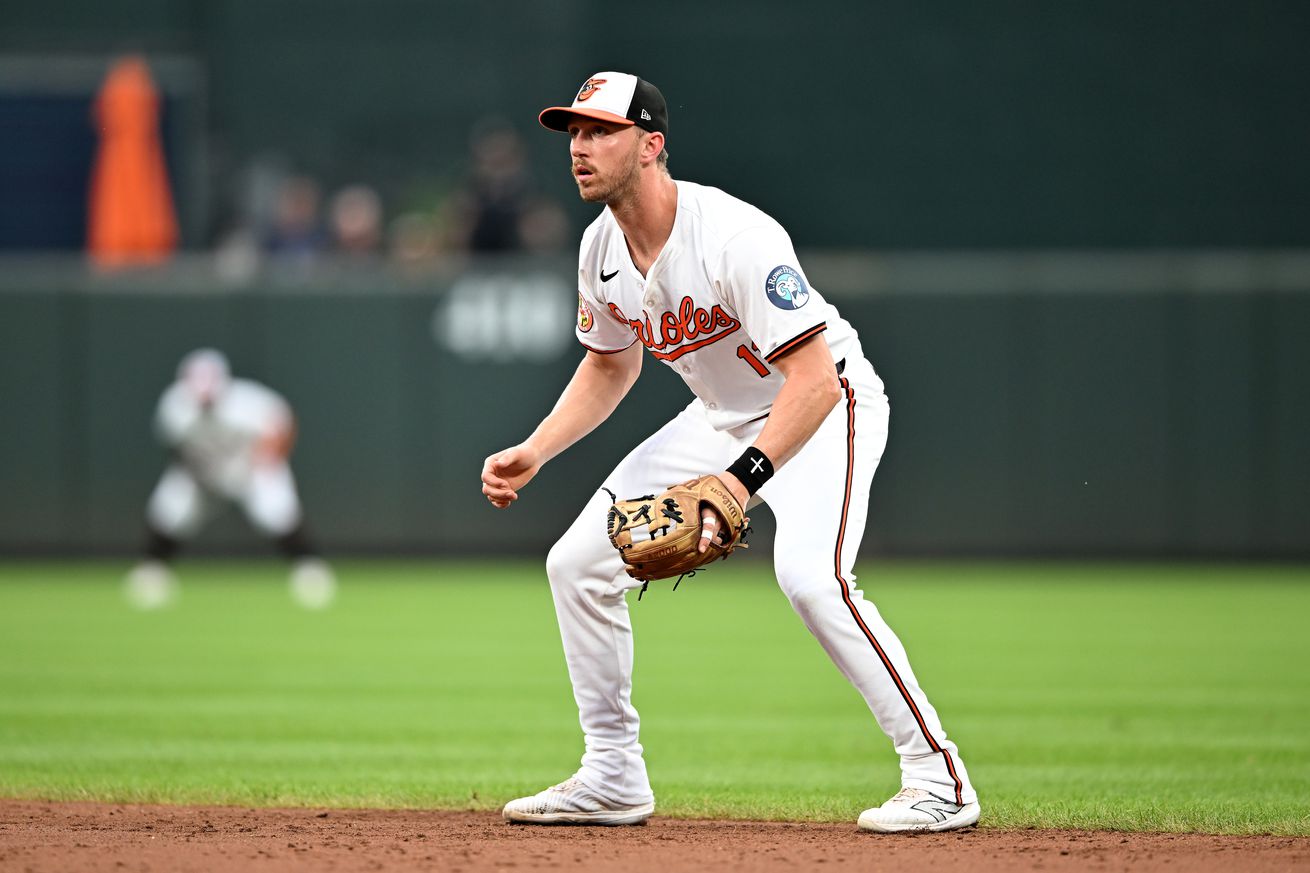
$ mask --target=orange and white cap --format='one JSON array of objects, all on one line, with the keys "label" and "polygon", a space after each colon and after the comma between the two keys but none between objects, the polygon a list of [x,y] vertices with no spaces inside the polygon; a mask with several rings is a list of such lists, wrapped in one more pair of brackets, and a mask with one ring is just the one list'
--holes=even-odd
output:
[{"label": "orange and white cap", "polygon": [[633,125],[649,131],[668,134],[668,109],[664,97],[654,85],[632,74],[604,70],[595,74],[584,82],[570,106],[548,107],[539,114],[539,122],[548,129],[567,132],[570,118],[580,116],[625,125]]}]

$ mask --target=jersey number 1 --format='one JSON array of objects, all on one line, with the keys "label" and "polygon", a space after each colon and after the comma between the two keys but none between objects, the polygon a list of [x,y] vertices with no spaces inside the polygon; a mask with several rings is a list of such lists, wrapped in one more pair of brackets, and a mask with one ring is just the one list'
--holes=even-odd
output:
[{"label": "jersey number 1", "polygon": [[[737,347],[736,352],[738,358],[743,360],[762,378],[769,376],[769,371],[766,365],[743,344]],[[753,343],[752,348],[758,349]]]}]

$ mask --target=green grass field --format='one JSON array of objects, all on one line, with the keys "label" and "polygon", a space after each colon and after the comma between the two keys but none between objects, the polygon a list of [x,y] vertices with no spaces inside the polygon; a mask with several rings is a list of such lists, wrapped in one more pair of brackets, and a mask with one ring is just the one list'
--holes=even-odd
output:
[{"label": "green grass field", "polygon": [[[120,563],[0,563],[0,797],[185,803],[487,809],[571,775],[582,750],[547,586],[537,562],[341,564],[342,594],[333,610],[311,614],[291,604],[281,564],[182,563],[183,597],[170,609],[146,614],[129,610],[120,594]],[[1310,568],[1268,566],[883,563],[864,564],[860,583],[902,637],[923,683],[971,769],[989,827],[1072,827],[1310,835]],[[661,815],[849,820],[899,787],[895,757],[867,710],[794,616],[763,564],[746,558],[685,582],[676,593],[657,585],[632,609],[637,630],[636,702]]]}]

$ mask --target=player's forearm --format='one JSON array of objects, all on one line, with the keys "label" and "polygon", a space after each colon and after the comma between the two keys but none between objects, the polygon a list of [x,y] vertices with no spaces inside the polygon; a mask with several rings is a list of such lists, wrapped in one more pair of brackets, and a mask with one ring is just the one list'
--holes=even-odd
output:
[{"label": "player's forearm", "polygon": [[816,373],[804,372],[788,377],[776,398],[764,428],[754,444],[773,464],[775,470],[780,468],[798,452],[814,434],[840,398],[840,388],[831,373]]},{"label": "player's forearm", "polygon": [[543,462],[551,459],[588,434],[611,415],[635,381],[640,370],[640,346],[604,358],[590,352],[582,361],[551,412],[527,440],[540,454]]},{"label": "player's forearm", "polygon": [[836,366],[826,343],[820,336],[808,340],[774,362],[785,379],[774,402],[765,426],[754,444],[768,459],[776,471],[799,451],[814,434],[841,397],[841,390],[835,375]]}]

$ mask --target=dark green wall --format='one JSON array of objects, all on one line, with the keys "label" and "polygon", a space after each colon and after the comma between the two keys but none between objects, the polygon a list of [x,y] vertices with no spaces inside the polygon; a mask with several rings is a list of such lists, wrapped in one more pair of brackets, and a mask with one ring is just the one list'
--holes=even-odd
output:
[{"label": "dark green wall", "polygon": [[[393,212],[434,200],[462,175],[472,123],[488,113],[512,118],[526,134],[544,187],[572,203],[562,139],[536,128],[537,110],[570,97],[584,77],[600,69],[632,69],[662,86],[671,104],[673,171],[683,178],[719,185],[781,217],[802,246],[1269,246],[1310,244],[1310,163],[1302,158],[1310,133],[1309,5],[1286,0],[1057,3],[1035,0],[896,3],[672,0],[657,7],[586,0],[502,3],[359,0],[68,0],[62,3],[4,0],[0,4],[0,52],[107,52],[130,48],[195,56],[206,69],[214,232],[222,231],[239,171],[256,155],[276,154],[334,185],[363,180],[381,186]],[[588,213],[578,205],[573,212],[579,231]]]},{"label": "dark green wall", "polygon": [[[1310,295],[1302,293],[1161,293],[895,294],[839,301],[888,385],[893,414],[889,449],[876,478],[867,552],[891,553],[1310,556],[1310,351]],[[301,440],[294,459],[311,521],[331,553],[505,549],[542,553],[613,462],[690,399],[682,384],[652,360],[617,417],[546,469],[509,516],[490,510],[478,491],[482,457],[525,436],[551,405],[580,355],[563,325],[561,346],[529,354],[457,353],[439,329],[452,296],[443,289],[359,289],[172,294],[93,289],[0,293],[0,552],[127,552],[139,542],[142,507],[165,458],[150,436],[152,408],[183,352],[203,343],[227,349],[237,373],[264,380],[289,396],[301,420]],[[203,549],[259,551],[264,547],[232,516],[204,536]],[[544,286],[567,317],[572,307],[565,267]]]}]

